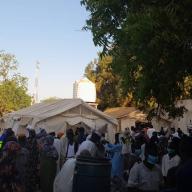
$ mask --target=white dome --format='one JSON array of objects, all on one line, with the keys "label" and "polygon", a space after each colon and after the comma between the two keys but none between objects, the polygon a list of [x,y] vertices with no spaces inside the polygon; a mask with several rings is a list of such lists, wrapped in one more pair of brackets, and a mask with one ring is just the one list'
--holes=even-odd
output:
[{"label": "white dome", "polygon": [[85,101],[86,102],[96,102],[96,88],[95,84],[85,77],[83,78],[81,80],[77,81],[76,80],[74,84],[73,85],[73,98],[79,98]]}]

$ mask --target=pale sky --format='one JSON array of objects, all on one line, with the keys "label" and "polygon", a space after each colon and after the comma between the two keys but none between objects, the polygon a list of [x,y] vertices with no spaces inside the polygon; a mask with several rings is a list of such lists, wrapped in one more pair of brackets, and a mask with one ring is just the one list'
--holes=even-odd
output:
[{"label": "pale sky", "polygon": [[54,96],[62,98],[71,98],[72,96],[73,82],[80,79],[83,76],[86,65],[96,57],[99,50],[100,49],[95,47],[92,40],[92,36],[90,32],[84,32],[80,31],[83,26],[88,15],[84,7],[81,7],[80,0],[0,0],[0,25],[0,50],[4,50],[15,55],[19,63],[19,71],[25,76],[29,78],[29,91],[32,95],[34,91],[35,66],[37,59],[40,63],[39,94],[40,99]]}]

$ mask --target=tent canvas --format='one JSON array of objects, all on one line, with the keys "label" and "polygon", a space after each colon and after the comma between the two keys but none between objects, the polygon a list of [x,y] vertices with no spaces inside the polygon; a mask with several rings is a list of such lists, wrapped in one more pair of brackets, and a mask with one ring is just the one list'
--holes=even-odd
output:
[{"label": "tent canvas", "polygon": [[67,128],[67,124],[73,126],[81,122],[92,129],[98,130],[107,125],[108,129],[107,135],[110,140],[113,140],[114,135],[116,131],[117,125],[118,125],[117,120],[92,107],[80,99],[61,99],[61,100],[39,103],[12,113],[8,114],[4,117],[5,123],[7,128],[10,127],[14,128],[15,130],[20,126],[29,125],[32,129],[45,128],[49,132],[54,131],[56,132],[63,131]]}]

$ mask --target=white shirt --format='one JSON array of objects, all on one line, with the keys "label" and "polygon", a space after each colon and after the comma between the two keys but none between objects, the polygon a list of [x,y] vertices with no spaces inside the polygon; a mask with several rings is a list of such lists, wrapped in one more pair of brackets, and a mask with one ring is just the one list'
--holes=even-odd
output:
[{"label": "white shirt", "polygon": [[133,167],[130,171],[130,173],[128,183],[128,187],[130,187],[146,191],[159,191],[159,187],[162,182],[162,176],[160,168],[157,168],[159,167],[155,165],[153,169],[150,169],[145,166],[142,161],[142,163],[135,163]]},{"label": "white shirt", "polygon": [[147,131],[147,134],[149,138],[151,138],[153,134],[153,132],[157,131],[153,128],[149,128]]},{"label": "white shirt", "polygon": [[61,141],[59,139],[55,138],[54,141],[53,145],[56,149],[58,153],[59,156],[57,162],[57,174],[60,170],[60,166],[61,154]]},{"label": "white shirt", "polygon": [[170,169],[173,167],[175,167],[179,164],[181,159],[180,158],[178,155],[176,155],[170,159],[169,155],[167,154],[163,156],[162,161],[162,172],[163,176],[164,176],[166,177],[169,170]]},{"label": "white shirt", "polygon": [[75,144],[71,145],[69,143],[67,153],[67,158],[71,158],[75,156],[74,145]]},{"label": "white shirt", "polygon": [[95,144],[91,141],[89,140],[87,140],[83,142],[80,146],[76,154],[76,156],[80,155],[80,153],[84,150],[88,150],[90,153],[92,157],[96,156],[97,148]]},{"label": "white shirt", "polygon": [[72,158],[71,158],[67,160],[63,166],[61,170],[55,178],[54,183],[54,187],[53,185],[54,191],[55,192],[72,192],[73,179],[74,171],[76,163],[76,159]]}]

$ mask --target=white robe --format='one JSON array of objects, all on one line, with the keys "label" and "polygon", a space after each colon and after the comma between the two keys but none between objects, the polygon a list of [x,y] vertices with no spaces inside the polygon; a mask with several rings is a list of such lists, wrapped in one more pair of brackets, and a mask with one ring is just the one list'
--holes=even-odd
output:
[{"label": "white robe", "polygon": [[181,159],[180,158],[178,155],[176,155],[170,159],[168,154],[167,154],[163,156],[162,161],[162,173],[164,177],[166,177],[169,170],[170,169],[177,166],[180,162]]},{"label": "white robe", "polygon": [[61,154],[61,141],[59,139],[55,138],[54,141],[53,145],[56,149],[58,153],[59,156],[57,162],[56,161],[57,165],[57,175],[60,170],[60,166]]},{"label": "white robe", "polygon": [[95,157],[97,152],[97,148],[95,144],[91,141],[89,140],[87,140],[83,142],[80,146],[76,154],[76,156],[80,155],[80,153],[84,150],[88,150],[92,157]]},{"label": "white robe", "polygon": [[71,158],[67,160],[63,166],[61,170],[56,177],[54,181],[54,192],[72,192],[73,180],[74,172],[76,163],[76,159],[75,158]]},{"label": "white robe", "polygon": [[163,180],[162,175],[160,168],[156,165],[151,170],[148,168],[142,163],[135,163],[133,167],[130,171],[130,173],[128,181],[128,187],[139,189],[145,191],[159,191],[159,187],[162,183]]}]

